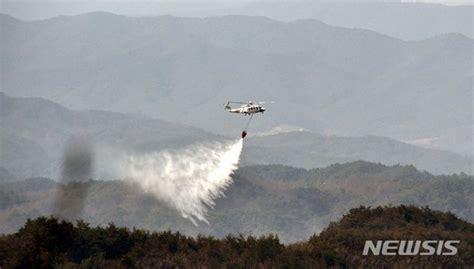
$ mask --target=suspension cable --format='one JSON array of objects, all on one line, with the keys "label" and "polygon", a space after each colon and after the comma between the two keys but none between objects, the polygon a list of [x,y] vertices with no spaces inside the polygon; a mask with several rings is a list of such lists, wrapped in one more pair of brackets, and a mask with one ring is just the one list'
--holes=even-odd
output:
[{"label": "suspension cable", "polygon": [[246,130],[248,129],[254,114],[251,114],[249,120],[248,120],[246,125],[244,129],[244,131],[248,131]]}]

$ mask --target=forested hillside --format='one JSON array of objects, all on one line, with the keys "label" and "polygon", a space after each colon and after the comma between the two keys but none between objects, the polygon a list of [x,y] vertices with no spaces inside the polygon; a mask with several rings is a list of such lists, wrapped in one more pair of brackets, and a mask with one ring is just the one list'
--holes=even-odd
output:
[{"label": "forested hillside", "polygon": [[[258,237],[245,234],[228,235],[221,238],[206,236],[189,237],[180,233],[165,231],[153,232],[144,230],[121,227],[111,223],[101,227],[95,227],[84,221],[73,223],[52,218],[41,217],[26,221],[17,233],[0,236],[0,268],[49,268],[53,267],[68,268],[103,268],[107,267],[120,268],[168,268],[172,267],[189,268],[217,267],[236,268],[342,268],[353,267],[376,268],[466,268],[474,263],[474,225],[458,218],[454,214],[403,205],[398,207],[357,208],[352,210],[340,220],[331,224],[320,233],[295,244],[285,245],[280,242],[277,233]],[[378,238],[421,240],[425,239],[444,240],[460,240],[457,256],[393,256],[389,257],[361,255],[365,240]]]},{"label": "forested hillside", "polygon": [[235,182],[225,191],[225,196],[216,200],[216,206],[209,210],[208,223],[200,223],[197,227],[174,210],[125,181],[92,181],[62,186],[50,179],[34,178],[23,181],[0,184],[0,224],[0,232],[7,233],[15,232],[27,219],[52,213],[54,197],[60,194],[64,203],[63,210],[74,208],[78,197],[82,197],[86,189],[82,219],[94,225],[104,225],[112,221],[120,226],[135,227],[153,230],[168,230],[179,231],[187,235],[208,234],[221,237],[229,234],[248,233],[256,236],[275,232],[283,242],[292,242],[304,239],[315,233],[319,232],[331,222],[337,220],[352,208],[362,205],[371,206],[393,204],[412,204],[420,206],[427,205],[434,209],[451,212],[469,221],[474,221],[474,177],[463,174],[444,176],[434,176],[428,173],[419,171],[412,166],[388,166],[365,162],[348,163],[332,165],[326,168],[308,170],[276,165],[244,167],[240,168],[233,177]]}]

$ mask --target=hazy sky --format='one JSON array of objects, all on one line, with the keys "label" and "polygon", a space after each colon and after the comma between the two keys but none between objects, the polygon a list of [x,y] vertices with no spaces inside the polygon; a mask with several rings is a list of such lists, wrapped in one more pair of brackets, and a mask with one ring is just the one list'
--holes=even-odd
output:
[{"label": "hazy sky", "polygon": [[403,0],[400,2],[416,2],[431,3],[435,3],[449,5],[472,5],[474,2],[473,0]]},{"label": "hazy sky", "polygon": [[[0,0],[0,12],[8,14],[21,19],[29,20],[42,19],[62,15],[74,15],[96,11],[106,11],[119,14],[140,16],[147,15],[160,15],[167,14],[181,16],[206,16],[216,14],[225,14],[226,10],[230,10],[247,5],[248,3],[265,1],[266,2],[283,2],[278,0],[196,0],[192,1],[186,0],[140,0],[136,1],[128,0],[82,0],[78,1],[60,0]],[[474,0],[402,0],[389,2],[422,2],[437,3],[451,5],[474,4]],[[344,2],[367,2],[367,0],[357,1],[337,0]],[[383,0],[371,0],[380,2]],[[323,0],[319,2],[329,2]]]}]

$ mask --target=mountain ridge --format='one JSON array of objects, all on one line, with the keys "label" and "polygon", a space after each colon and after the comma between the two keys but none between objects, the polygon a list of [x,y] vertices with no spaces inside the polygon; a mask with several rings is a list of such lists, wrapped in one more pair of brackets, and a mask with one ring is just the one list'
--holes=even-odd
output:
[{"label": "mountain ridge", "polygon": [[227,136],[240,132],[243,124],[243,119],[215,111],[225,100],[271,100],[276,102],[265,116],[265,120],[255,120],[254,131],[261,131],[282,124],[300,126],[311,131],[349,136],[373,135],[386,136],[399,140],[413,140],[432,137],[430,147],[452,151],[472,156],[470,100],[471,95],[472,60],[470,56],[474,42],[459,35],[445,35],[419,42],[403,41],[370,31],[339,28],[313,21],[287,23],[259,17],[245,17],[233,16],[203,19],[199,18],[159,17],[134,18],[94,13],[84,17],[64,17],[60,20],[6,26],[2,34],[7,42],[1,48],[2,66],[4,75],[3,92],[19,96],[41,96],[74,109],[101,109],[129,113],[136,113],[194,126]]},{"label": "mountain ridge", "polygon": [[[61,161],[62,151],[71,138],[78,137],[89,141],[97,150],[98,166],[105,165],[102,172],[104,177],[108,177],[106,159],[118,154],[116,151],[148,152],[181,147],[199,142],[230,139],[197,128],[152,118],[142,115],[94,110],[70,110],[58,104],[42,98],[11,97],[0,92],[0,120],[4,128],[0,132],[2,151],[1,157],[3,168],[20,177],[45,176],[56,178]],[[283,164],[308,168],[323,167],[333,163],[361,160],[380,162],[387,164],[412,164],[419,168],[440,174],[463,172],[470,174],[473,159],[454,153],[418,147],[387,138],[374,136],[358,137],[344,137],[323,135],[304,131],[302,132],[288,132],[270,136],[249,136],[245,141],[240,165],[265,164]]]}]

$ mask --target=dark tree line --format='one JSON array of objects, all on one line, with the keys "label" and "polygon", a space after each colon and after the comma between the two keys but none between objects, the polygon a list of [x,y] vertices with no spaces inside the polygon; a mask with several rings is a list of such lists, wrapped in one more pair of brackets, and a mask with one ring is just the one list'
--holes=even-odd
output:
[{"label": "dark tree line", "polygon": [[[474,225],[459,219],[451,213],[445,213],[412,206],[361,208],[353,209],[338,222],[332,223],[319,235],[312,236],[309,240],[284,246],[276,235],[259,236],[230,235],[220,239],[210,236],[189,237],[177,232],[149,232],[144,230],[119,227],[113,224],[103,227],[92,227],[84,221],[78,220],[75,224],[52,217],[41,217],[27,221],[17,233],[0,236],[0,268],[374,268],[467,268],[474,263]],[[396,256],[386,257],[361,255],[364,242],[369,239],[461,239],[458,256],[420,256],[408,257]]]}]

